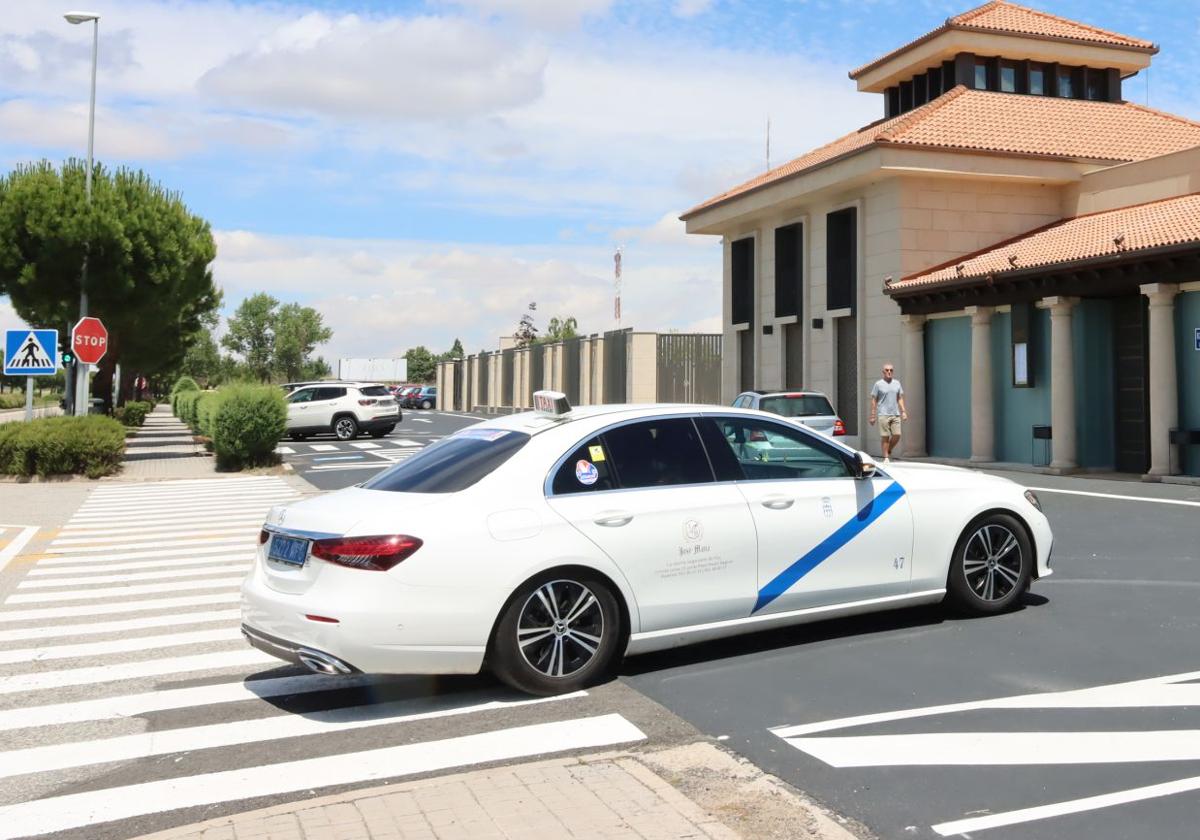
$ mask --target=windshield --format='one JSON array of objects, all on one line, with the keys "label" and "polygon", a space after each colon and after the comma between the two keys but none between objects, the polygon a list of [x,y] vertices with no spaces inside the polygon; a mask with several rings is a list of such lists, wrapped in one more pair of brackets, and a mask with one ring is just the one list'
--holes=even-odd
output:
[{"label": "windshield", "polygon": [[451,493],[463,490],[473,485],[507,461],[529,441],[531,435],[509,430],[471,427],[426,447],[416,454],[374,477],[362,485],[365,489],[395,492],[418,493]]},{"label": "windshield", "polygon": [[379,385],[377,386],[369,386],[358,389],[362,395],[371,397],[386,396],[390,397],[392,395],[385,386]]},{"label": "windshield", "polygon": [[800,417],[834,415],[835,413],[828,399],[819,395],[804,395],[798,394],[767,397],[762,399],[759,406],[761,410],[787,417]]}]

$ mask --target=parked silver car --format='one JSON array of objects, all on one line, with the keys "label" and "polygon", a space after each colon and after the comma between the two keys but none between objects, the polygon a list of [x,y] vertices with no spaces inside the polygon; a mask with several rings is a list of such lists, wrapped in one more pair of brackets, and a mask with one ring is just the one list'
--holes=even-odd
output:
[{"label": "parked silver car", "polygon": [[827,395],[814,391],[767,391],[760,390],[743,392],[732,403],[733,407],[757,409],[779,415],[827,436],[846,436],[846,428],[842,419],[838,417]]}]

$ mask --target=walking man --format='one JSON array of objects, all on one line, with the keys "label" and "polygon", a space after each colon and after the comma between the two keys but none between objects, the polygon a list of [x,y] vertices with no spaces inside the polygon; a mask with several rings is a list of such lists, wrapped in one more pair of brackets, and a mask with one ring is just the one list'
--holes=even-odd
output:
[{"label": "walking man", "polygon": [[882,378],[873,385],[871,392],[871,406],[869,424],[874,425],[878,417],[884,463],[890,463],[890,455],[898,447],[901,436],[901,421],[907,419],[902,385],[894,376],[894,365],[886,362],[882,369]]}]

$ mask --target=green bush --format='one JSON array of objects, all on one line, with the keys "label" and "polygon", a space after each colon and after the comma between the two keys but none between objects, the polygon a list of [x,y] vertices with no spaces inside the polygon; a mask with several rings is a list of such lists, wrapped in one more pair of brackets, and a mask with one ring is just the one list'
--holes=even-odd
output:
[{"label": "green bush", "polygon": [[219,469],[240,469],[247,466],[272,464],[276,462],[275,448],[286,429],[286,403],[281,390],[275,386],[238,384],[221,389],[212,422],[212,439]]},{"label": "green bush", "polygon": [[112,418],[94,415],[82,417],[58,417],[38,419],[30,422],[15,422],[0,426],[0,473],[27,476],[35,475],[82,474],[95,478],[113,473],[119,468],[125,447],[125,435],[122,425]]},{"label": "green bush", "polygon": [[153,408],[152,403],[140,401],[131,401],[114,411],[114,416],[126,426],[137,427],[144,425],[145,417]]},{"label": "green bush", "polygon": [[174,384],[171,391],[172,395],[185,391],[197,391],[201,390],[199,386],[194,379],[188,376],[182,376]]},{"label": "green bush", "polygon": [[195,416],[195,421],[192,425],[193,431],[198,434],[211,438],[213,434],[213,427],[218,409],[223,397],[222,392],[212,391],[205,391],[197,398],[193,412]]},{"label": "green bush", "polygon": [[181,421],[190,426],[194,424],[195,407],[202,393],[199,391],[185,391],[175,395],[175,414]]}]

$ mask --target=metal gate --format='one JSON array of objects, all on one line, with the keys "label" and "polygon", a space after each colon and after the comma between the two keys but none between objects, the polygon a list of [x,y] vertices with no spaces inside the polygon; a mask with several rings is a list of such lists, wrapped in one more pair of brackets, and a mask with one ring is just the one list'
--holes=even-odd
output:
[{"label": "metal gate", "polygon": [[470,407],[489,406],[489,385],[490,363],[490,355],[486,352],[481,352],[477,358],[477,364],[479,367],[479,374],[478,378],[479,384],[478,392],[475,395],[475,400],[476,406]]},{"label": "metal gate", "polygon": [[572,405],[578,405],[580,401],[580,338],[572,338],[563,340],[563,391]]},{"label": "metal gate", "polygon": [[497,405],[508,406],[516,406],[515,396],[514,367],[515,349],[506,349],[501,352],[501,370],[500,391],[497,401]]},{"label": "metal gate", "polygon": [[858,366],[857,327],[856,316],[851,315],[836,319],[836,335],[837,369],[836,393],[837,401],[835,409],[845,424],[847,434],[858,435]]},{"label": "metal gate", "polygon": [[657,339],[657,398],[659,402],[720,404],[721,345],[723,336],[717,334],[659,335]]},{"label": "metal gate", "polygon": [[526,404],[533,405],[532,393],[544,389],[544,364],[546,347],[542,344],[531,345],[530,352],[530,378],[528,390],[526,397]]},{"label": "metal gate", "polygon": [[624,403],[628,400],[627,378],[627,365],[628,347],[631,329],[604,332],[604,378],[603,401],[607,403]]}]

